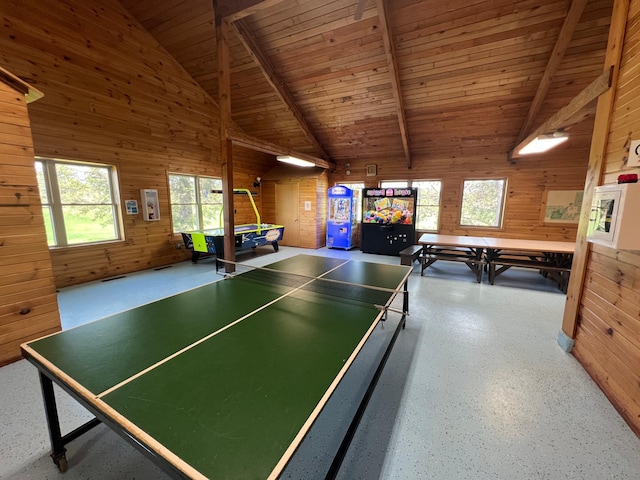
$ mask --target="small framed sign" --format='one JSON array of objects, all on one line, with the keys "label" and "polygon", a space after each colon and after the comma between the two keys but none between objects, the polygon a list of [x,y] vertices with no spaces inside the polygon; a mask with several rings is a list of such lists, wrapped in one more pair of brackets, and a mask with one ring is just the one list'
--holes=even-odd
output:
[{"label": "small framed sign", "polygon": [[376,165],[367,165],[366,168],[366,176],[376,176],[377,172],[377,170]]},{"label": "small framed sign", "polygon": [[129,215],[133,215],[138,214],[138,204],[136,200],[126,200],[126,213]]}]

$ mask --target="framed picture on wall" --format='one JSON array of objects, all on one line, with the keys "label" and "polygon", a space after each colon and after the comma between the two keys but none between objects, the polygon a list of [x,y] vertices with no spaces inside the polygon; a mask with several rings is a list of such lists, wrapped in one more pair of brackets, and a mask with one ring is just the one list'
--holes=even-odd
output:
[{"label": "framed picture on wall", "polygon": [[579,222],[583,196],[583,190],[546,190],[543,202],[543,223],[548,224],[578,224]]},{"label": "framed picture on wall", "polygon": [[130,215],[138,214],[138,204],[136,200],[126,200],[126,212],[129,216]]},{"label": "framed picture on wall", "polygon": [[377,170],[376,165],[367,165],[366,168],[366,176],[376,176],[376,172]]}]

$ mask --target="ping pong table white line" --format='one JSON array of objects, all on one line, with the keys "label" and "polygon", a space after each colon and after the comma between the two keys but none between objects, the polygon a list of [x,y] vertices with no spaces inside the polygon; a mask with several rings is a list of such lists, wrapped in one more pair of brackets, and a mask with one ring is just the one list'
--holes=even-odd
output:
[{"label": "ping pong table white line", "polygon": [[140,377],[169,361],[199,345],[246,319],[298,291],[311,283],[317,279],[322,277],[350,262],[352,260],[347,260],[317,277],[314,277],[304,284],[288,292],[250,312],[232,322],[185,347],[179,350],[159,361],[155,363],[104,391],[96,395],[95,398],[99,399]]},{"label": "ping pong table white line", "polygon": [[402,287],[396,289],[363,284],[328,278],[321,278],[326,274],[352,260],[351,259],[318,277],[316,277],[309,275],[264,267],[246,265],[239,262],[235,262],[224,260],[218,260],[221,262],[237,265],[248,266],[251,270],[234,274],[236,272],[222,274],[216,273],[225,279],[234,278],[246,273],[256,270],[262,270],[277,273],[283,273],[313,280],[320,279],[326,282],[341,284],[341,285],[356,286],[368,289],[397,294],[403,291]]},{"label": "ping pong table white line", "polygon": [[[358,344],[355,348],[321,398],[318,403],[287,448],[267,478],[267,480],[277,480],[281,475],[289,461],[309,431],[313,423],[314,423],[332,395],[361,351],[380,321],[385,312],[380,311],[377,315]],[[411,273],[410,268],[400,285],[405,285]],[[392,296],[387,303],[389,305],[395,300],[395,296]],[[398,292],[404,292],[403,288],[399,288]],[[397,312],[403,314],[405,312]]]}]

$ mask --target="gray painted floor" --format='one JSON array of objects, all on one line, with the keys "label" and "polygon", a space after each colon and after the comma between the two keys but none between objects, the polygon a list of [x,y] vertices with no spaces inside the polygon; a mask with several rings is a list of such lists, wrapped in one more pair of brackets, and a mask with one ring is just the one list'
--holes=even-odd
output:
[{"label": "gray painted floor", "polygon": [[[420,278],[417,265],[410,280],[411,314],[400,335],[338,476],[341,480],[360,479],[640,479],[640,442],[575,359],[556,344],[566,298],[550,282],[534,272],[512,269],[497,278],[495,286],[475,283],[474,275],[463,265],[439,261]],[[0,368],[0,479],[166,479],[154,465],[103,425],[68,445],[69,472],[60,475],[49,458],[49,443],[36,369],[24,360]],[[136,273],[120,279],[65,288],[58,295],[64,329],[219,279],[211,261],[201,261],[196,265],[186,262],[161,270]],[[282,478],[321,479],[347,410],[352,409],[351,393],[362,390],[371,371],[368,366],[379,354],[394,326],[392,313],[385,329],[377,329],[371,346],[326,410]],[[397,264],[399,258],[323,249],[314,251],[283,247],[276,254],[265,248],[238,259],[259,266],[299,253],[325,255]],[[63,431],[71,430],[91,416],[66,394],[58,390],[58,401]]]}]

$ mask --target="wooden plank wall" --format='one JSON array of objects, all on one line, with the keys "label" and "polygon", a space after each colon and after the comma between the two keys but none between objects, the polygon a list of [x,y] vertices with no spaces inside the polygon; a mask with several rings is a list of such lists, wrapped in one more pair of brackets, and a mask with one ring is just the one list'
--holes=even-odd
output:
[{"label": "wooden plank wall", "polygon": [[[123,215],[125,237],[123,241],[96,245],[52,249],[51,253],[56,286],[61,287],[168,264],[189,258],[187,251],[175,249],[181,238],[172,233],[167,175],[170,172],[220,176],[217,104],[116,0],[88,3],[78,0],[50,2],[7,0],[0,3],[0,8],[4,21],[4,31],[0,39],[0,63],[44,92],[45,97],[34,105],[31,113],[34,147],[37,156],[100,162],[117,165],[121,200],[140,199],[140,188],[157,189],[159,193],[161,221],[144,222],[141,215]],[[238,148],[233,151],[237,154],[236,185],[247,185],[272,167],[261,154]],[[238,205],[237,224],[252,221],[241,200]]]},{"label": "wooden plank wall", "polygon": [[33,146],[25,96],[0,82],[0,308],[0,366],[20,358],[19,345],[23,342],[60,330],[60,319],[50,254],[47,242],[35,170],[33,166]]},{"label": "wooden plank wall", "polygon": [[[636,433],[640,434],[640,251],[619,251],[594,244],[587,268],[579,314],[579,323],[572,352],[593,378]],[[640,87],[638,46],[640,41],[640,0],[631,0],[619,78],[616,92],[605,161],[604,183],[615,183],[619,173],[640,173],[637,168],[630,168],[625,165],[630,140],[640,139]]]},{"label": "wooden plank wall", "polygon": [[[570,139],[564,148],[558,148],[546,154],[519,159],[513,165],[507,161],[506,154],[476,156],[474,155],[436,158],[424,155],[414,157],[414,167],[410,170],[391,161],[377,162],[377,176],[368,178],[365,174],[365,166],[373,162],[354,159],[350,166],[351,174],[347,176],[343,168],[339,168],[330,178],[331,183],[364,181],[367,187],[377,186],[379,181],[390,180],[442,180],[440,233],[447,234],[488,236],[548,240],[575,241],[577,224],[543,224],[545,194],[546,190],[579,190],[583,189],[588,159],[588,147],[576,147],[576,143],[585,144]],[[506,178],[508,187],[504,216],[504,225],[502,229],[463,227],[459,226],[463,181],[467,179],[480,179],[485,178]],[[580,126],[580,135],[590,132],[593,124],[592,120]]]},{"label": "wooden plank wall", "polygon": [[[299,247],[316,249],[324,246],[326,242],[326,227],[329,180],[327,171],[316,172],[307,176],[301,171],[292,171],[295,173],[289,173],[284,169],[278,168],[267,174],[268,178],[263,182],[263,205],[264,213],[267,218],[274,218],[276,222],[276,183],[299,183],[299,200],[298,204],[300,233],[299,238]],[[305,211],[305,202],[311,202],[311,211]]]}]

